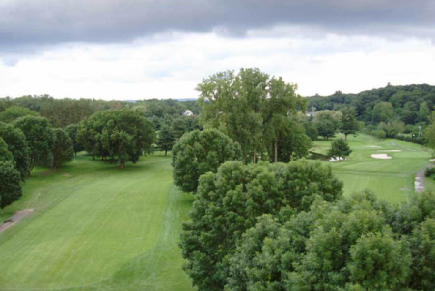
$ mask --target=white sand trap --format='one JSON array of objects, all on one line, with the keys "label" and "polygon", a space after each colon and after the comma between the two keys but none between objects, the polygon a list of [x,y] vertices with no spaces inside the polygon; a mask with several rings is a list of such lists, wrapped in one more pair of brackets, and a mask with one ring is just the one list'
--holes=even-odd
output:
[{"label": "white sand trap", "polygon": [[392,159],[392,157],[391,157],[386,154],[372,154],[371,157],[375,159]]},{"label": "white sand trap", "polygon": [[341,161],[346,160],[341,157],[333,158],[333,156],[330,160],[330,162],[334,162]]},{"label": "white sand trap", "polygon": [[432,162],[435,162],[435,159],[431,159],[428,161]]},{"label": "white sand trap", "polygon": [[402,150],[377,150],[380,152],[402,152]]},{"label": "white sand trap", "polygon": [[382,148],[382,146],[368,145],[367,146],[363,146],[363,147],[370,148]]}]

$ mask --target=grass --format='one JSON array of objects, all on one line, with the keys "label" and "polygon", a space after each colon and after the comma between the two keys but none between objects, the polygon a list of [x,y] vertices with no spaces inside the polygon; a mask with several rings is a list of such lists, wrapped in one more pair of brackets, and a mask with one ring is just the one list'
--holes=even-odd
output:
[{"label": "grass", "polygon": [[[128,164],[126,169],[121,171],[118,166],[98,161],[90,161],[89,157],[81,156],[56,172],[36,169],[24,185],[24,197],[6,209],[6,213],[0,219],[4,220],[18,210],[29,208],[35,209],[34,214],[0,234],[0,290],[160,290],[193,290],[189,279],[182,269],[183,262],[178,244],[181,223],[188,219],[187,215],[194,197],[179,192],[172,182],[172,170],[169,157],[157,155],[145,158],[135,165]],[[415,144],[394,140],[380,140],[364,135],[348,138],[353,151],[349,160],[338,162],[323,162],[332,166],[334,172],[344,183],[344,194],[348,195],[354,191],[370,188],[381,198],[397,203],[413,195],[413,185],[415,174],[426,166],[431,155],[425,148]],[[326,154],[332,141],[315,141],[313,151]],[[380,153],[379,150],[401,150],[401,152],[388,152],[392,160],[378,160],[371,158],[371,154]],[[425,185],[435,187],[435,181],[426,180]]]},{"label": "grass", "polygon": [[162,156],[151,156],[134,165],[129,165],[122,171],[115,165],[97,161],[92,163],[87,157],[80,157],[67,166],[54,173],[37,169],[24,185],[24,198],[7,209],[3,218],[10,216],[19,209],[34,208],[36,213],[0,234],[0,290],[192,290],[190,281],[181,268],[183,263],[180,250],[177,245],[182,221],[187,220],[187,213],[191,206],[193,197],[180,192],[173,186],[170,159]]},{"label": "grass", "polygon": [[[380,140],[370,136],[361,134],[355,137],[353,136],[348,136],[348,141],[350,146],[353,151],[348,160],[337,162],[323,162],[330,165],[333,169],[334,174],[344,182],[344,194],[348,195],[355,191],[367,189],[371,189],[381,198],[394,203],[397,203],[414,195],[414,180],[416,173],[428,166],[431,155],[428,149],[416,144],[392,139]],[[317,153],[326,154],[330,146],[331,141],[315,141],[312,150]],[[389,160],[373,159],[370,155],[384,153],[393,158]],[[427,179],[424,184],[428,188],[435,186],[431,180]],[[381,152],[385,150],[399,150],[402,152]],[[338,137],[344,137],[340,135]]]}]

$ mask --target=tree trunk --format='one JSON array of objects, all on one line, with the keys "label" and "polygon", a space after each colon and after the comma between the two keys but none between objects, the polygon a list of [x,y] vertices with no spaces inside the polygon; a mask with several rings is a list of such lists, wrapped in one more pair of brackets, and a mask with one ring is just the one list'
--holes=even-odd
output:
[{"label": "tree trunk", "polygon": [[121,169],[124,169],[124,162],[121,162]]},{"label": "tree trunk", "polygon": [[94,162],[95,160],[95,156],[93,154],[92,159]]},{"label": "tree trunk", "polygon": [[345,134],[344,137],[345,137],[345,141],[347,141],[347,134]]},{"label": "tree trunk", "polygon": [[167,150],[165,150],[165,158],[167,155]]},{"label": "tree trunk", "polygon": [[277,163],[278,161],[278,147],[277,140],[274,144],[274,162]]},{"label": "tree trunk", "polygon": [[257,161],[256,150],[254,150],[253,157],[253,162],[255,165]]}]

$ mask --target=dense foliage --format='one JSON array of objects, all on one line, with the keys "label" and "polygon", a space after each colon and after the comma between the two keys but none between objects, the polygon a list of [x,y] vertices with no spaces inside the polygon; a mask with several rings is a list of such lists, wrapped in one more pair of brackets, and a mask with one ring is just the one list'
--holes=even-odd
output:
[{"label": "dense foliage", "polygon": [[4,111],[0,113],[0,122],[11,123],[18,119],[18,118],[26,116],[37,116],[41,115],[39,113],[26,108],[15,106],[13,106],[8,108]]},{"label": "dense foliage", "polygon": [[52,165],[54,169],[63,164],[72,160],[74,156],[73,142],[72,141],[68,134],[65,130],[58,128],[52,129],[54,137],[54,143],[52,151],[53,158]]},{"label": "dense foliage", "polygon": [[26,139],[23,133],[20,129],[16,128],[9,124],[1,123],[0,121],[0,137],[5,141],[8,146],[8,149],[13,155],[16,168],[20,173],[23,180],[29,171],[29,153],[28,148],[26,143]]},{"label": "dense foliage", "polygon": [[166,126],[161,127],[160,132],[159,130],[158,135],[157,144],[158,150],[164,151],[166,157],[168,151],[172,150],[173,146],[175,142],[175,137],[174,133],[170,127],[165,125]]},{"label": "dense foliage", "polygon": [[19,129],[23,132],[26,139],[26,143],[29,149],[29,174],[34,167],[36,163],[40,163],[46,165],[51,163],[53,159],[52,151],[54,144],[55,138],[52,131],[51,132],[51,127],[47,119],[43,117],[25,116],[15,121],[14,126]]},{"label": "dense foliage", "polygon": [[65,126],[65,130],[70,138],[71,138],[73,146],[74,154],[74,155],[78,154],[76,153],[82,151],[85,149],[83,145],[80,142],[77,137],[77,134],[79,127],[77,124],[71,124],[66,127]]},{"label": "dense foliage", "polygon": [[230,270],[226,279],[226,290],[274,290],[278,291],[303,290],[433,290],[435,269],[433,251],[435,240],[435,194],[424,193],[399,206],[393,206],[377,200],[375,195],[369,192],[362,192],[334,203],[330,203],[320,200],[315,201],[309,211],[293,214],[290,219],[283,219],[278,216],[261,216],[254,227],[248,230],[237,243],[236,250],[230,259]]},{"label": "dense foliage", "polygon": [[119,162],[123,169],[126,161],[136,163],[145,152],[150,152],[154,138],[154,129],[152,123],[143,117],[139,112],[131,110],[109,110],[97,112],[88,119],[81,123],[77,136],[78,139],[88,152],[95,156],[105,158],[109,157],[114,162]]},{"label": "dense foliage", "polygon": [[13,154],[9,151],[7,143],[0,137],[0,161],[13,161]]},{"label": "dense foliage", "polygon": [[334,140],[331,144],[331,148],[328,152],[328,156],[337,160],[343,160],[350,155],[352,151],[350,148],[348,143],[344,140],[339,138],[339,139]]},{"label": "dense foliage", "polygon": [[274,147],[274,160],[277,161],[278,152],[285,131],[289,130],[289,124],[290,115],[300,109],[305,110],[305,100],[295,93],[297,85],[283,82],[282,78],[271,77],[257,69],[241,69],[237,75],[230,71],[218,73],[211,76],[198,85],[197,89],[200,93],[199,102],[202,108],[202,119],[206,127],[219,129],[241,145],[245,161],[252,160],[255,164],[258,154],[266,152],[270,146]]},{"label": "dense foliage", "polygon": [[264,214],[270,214],[287,218],[291,213],[309,210],[312,203],[318,196],[328,201],[333,201],[341,196],[342,183],[333,176],[330,168],[321,164],[304,161],[297,161],[286,164],[278,163],[271,164],[265,163],[245,165],[241,162],[226,162],[219,168],[217,173],[209,172],[201,176],[197,194],[191,213],[191,221],[184,224],[181,239],[181,245],[184,257],[188,260],[185,269],[199,290],[222,290],[229,272],[229,259],[236,249],[236,245],[246,230],[254,226],[258,217]]},{"label": "dense foliage", "polygon": [[[0,207],[3,213],[4,208],[20,198],[22,193],[20,182],[20,173],[15,169],[13,161],[0,161]],[[1,149],[1,143],[0,146]]]},{"label": "dense foliage", "polygon": [[208,171],[216,172],[220,165],[226,161],[234,161],[243,159],[239,144],[234,142],[227,136],[218,130],[211,129],[203,131],[196,130],[186,134],[176,143],[173,149],[172,156],[173,160],[172,164],[174,168],[173,173],[174,181],[175,185],[179,186],[184,192],[196,192],[198,185],[200,176]]}]

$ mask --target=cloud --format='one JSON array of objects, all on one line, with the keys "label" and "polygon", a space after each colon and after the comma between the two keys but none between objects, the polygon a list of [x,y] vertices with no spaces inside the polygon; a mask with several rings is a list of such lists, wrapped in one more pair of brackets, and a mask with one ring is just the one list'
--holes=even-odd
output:
[{"label": "cloud", "polygon": [[433,37],[435,20],[435,3],[431,0],[393,0],[274,0],[267,1],[261,0],[142,0],[64,0],[60,1],[46,0],[1,0],[0,5],[0,51],[15,51],[19,48],[44,45],[48,46],[68,42],[120,43],[166,31],[209,32],[234,36],[248,36],[250,31],[266,31],[275,26],[286,26],[307,35],[307,31],[348,35],[381,35],[391,37],[400,36]]}]

